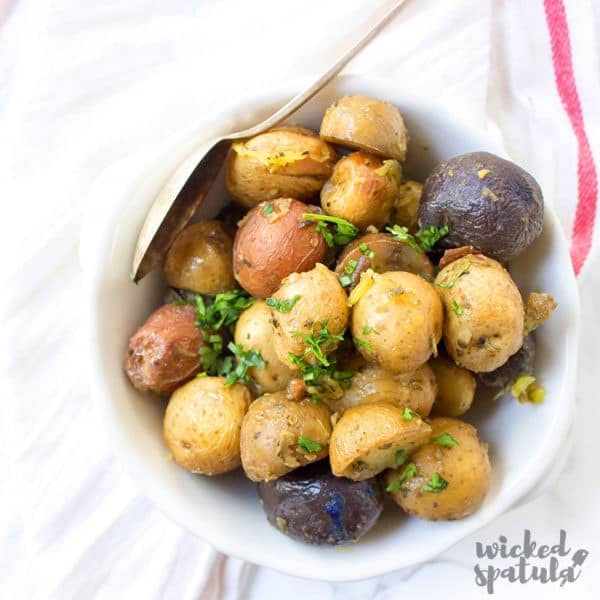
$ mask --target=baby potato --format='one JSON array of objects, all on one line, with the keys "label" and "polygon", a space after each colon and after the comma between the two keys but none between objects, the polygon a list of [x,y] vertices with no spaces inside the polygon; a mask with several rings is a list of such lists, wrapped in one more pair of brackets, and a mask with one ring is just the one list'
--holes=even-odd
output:
[{"label": "baby potato", "polygon": [[399,184],[398,193],[393,203],[390,215],[390,224],[403,226],[407,227],[410,233],[415,233],[418,229],[418,217],[423,185],[417,181],[411,180],[404,180]]},{"label": "baby potato", "polygon": [[487,444],[481,443],[474,427],[457,419],[449,418],[437,418],[430,421],[432,430],[430,442],[420,447],[410,458],[411,463],[387,472],[385,478],[394,501],[408,514],[429,520],[452,520],[461,519],[471,514],[480,507],[488,491],[490,482],[490,464]]},{"label": "baby potato", "polygon": [[235,289],[237,285],[233,275],[232,256],[233,240],[219,221],[213,220],[207,220],[189,226],[179,233],[167,254],[164,270],[167,283],[172,287],[191,291],[196,293],[213,295]]},{"label": "baby potato", "polygon": [[235,343],[242,346],[244,351],[251,349],[260,352],[265,364],[264,368],[250,367],[247,374],[253,379],[260,394],[267,392],[283,391],[294,376],[294,372],[280,361],[273,347],[273,338],[274,332],[271,311],[264,301],[256,301],[253,305],[241,313],[235,327]]},{"label": "baby potato", "polygon": [[437,344],[441,338],[443,313],[440,300],[432,285],[417,275],[407,272],[393,271],[380,274],[368,272],[362,275],[361,281],[352,293],[359,298],[354,305],[351,320],[352,334],[356,348],[368,361],[376,363],[386,369],[401,373],[415,370],[428,361],[431,355],[437,353]]},{"label": "baby potato", "polygon": [[251,481],[271,481],[301,466],[314,462],[327,456],[331,429],[329,409],[322,403],[313,404],[309,399],[297,400],[288,399],[285,391],[268,394],[264,394],[252,403],[243,421],[241,431],[241,458],[244,471]]},{"label": "baby potato", "polygon": [[[284,280],[281,286],[273,296],[275,302],[286,302],[289,306],[289,310],[271,309],[275,334],[273,344],[280,361],[291,368],[296,366],[289,354],[303,357],[306,362],[314,364],[317,360],[305,336],[328,338],[319,346],[323,353],[329,353],[335,350],[348,323],[349,311],[347,304],[348,299],[336,275],[322,264],[317,264],[312,270],[302,273],[293,273]],[[318,334],[326,328],[328,334],[322,337]]]},{"label": "baby potato", "polygon": [[302,217],[303,213],[314,212],[315,208],[290,198],[280,198],[272,201],[263,203],[253,208],[241,222],[235,238],[233,253],[233,269],[235,277],[242,287],[255,297],[264,298],[272,294],[280,285],[283,279],[291,273],[307,271],[314,268],[315,264],[324,260],[328,249],[326,242],[322,235],[316,231],[317,224]]},{"label": "baby potato", "polygon": [[252,207],[264,201],[284,197],[291,197],[301,200],[309,200],[316,196],[325,182],[330,176],[337,157],[334,149],[309,129],[296,126],[284,126],[274,128],[245,141],[234,143],[227,158],[225,169],[225,181],[228,191],[238,202],[247,207]]},{"label": "baby potato", "polygon": [[142,391],[151,391],[161,395],[168,395],[186,381],[193,377],[201,368],[199,351],[203,342],[200,330],[195,326],[196,310],[190,305],[165,304],[153,312],[141,327],[140,326],[130,339],[126,355],[124,368],[128,377],[135,388]]},{"label": "baby potato", "polygon": [[407,407],[418,413],[423,418],[428,416],[432,408],[436,395],[437,386],[433,372],[427,363],[412,372],[404,373],[394,373],[372,364],[367,364],[360,368],[354,373],[350,387],[345,390],[342,397],[335,399],[324,399],[332,411],[340,413],[354,406],[383,401],[402,407]]},{"label": "baby potato", "polygon": [[519,290],[508,272],[500,263],[481,254],[469,254],[451,262],[438,273],[435,284],[445,309],[444,336],[445,347],[456,364],[475,372],[488,372],[496,369],[507,361],[509,357],[518,351],[522,344],[524,336],[524,305]]},{"label": "baby potato", "polygon": [[348,289],[353,289],[360,279],[360,274],[370,268],[379,274],[390,271],[405,271],[417,274],[429,281],[434,281],[434,269],[431,261],[423,251],[417,251],[405,242],[394,239],[391,235],[383,233],[368,233],[360,236],[345,246],[338,260],[336,267],[336,273],[341,276],[347,275],[352,282]]},{"label": "baby potato", "polygon": [[326,141],[342,146],[365,151],[376,155],[401,161],[405,160],[408,141],[408,133],[401,114],[397,107],[387,102],[362,95],[345,96],[332,104],[326,111],[321,124],[320,135]]},{"label": "baby potato", "polygon": [[250,392],[245,386],[238,384],[226,386],[224,377],[205,377],[194,379],[176,390],[171,397],[165,413],[163,427],[164,437],[176,463],[191,472],[206,475],[216,475],[236,469],[241,464],[240,451],[240,434],[243,418],[252,399]]},{"label": "baby potato", "polygon": [[321,191],[321,206],[326,214],[346,219],[363,231],[370,225],[380,228],[388,221],[391,209],[397,195],[401,174],[401,169],[397,161],[391,160],[384,161],[379,157],[361,152],[356,152],[346,156],[336,163],[331,177],[324,185]]},{"label": "baby potato", "polygon": [[437,384],[437,394],[433,410],[435,414],[450,417],[456,417],[461,415],[469,409],[473,401],[476,388],[476,379],[471,372],[458,366],[444,355],[439,355],[428,363],[433,371]]},{"label": "baby potato", "polygon": [[431,427],[415,413],[406,408],[399,407],[387,402],[377,402],[355,406],[347,409],[335,424],[331,437],[329,451],[331,468],[334,475],[357,481],[364,480],[374,476],[387,468],[393,467],[402,459],[428,440],[431,433]]}]

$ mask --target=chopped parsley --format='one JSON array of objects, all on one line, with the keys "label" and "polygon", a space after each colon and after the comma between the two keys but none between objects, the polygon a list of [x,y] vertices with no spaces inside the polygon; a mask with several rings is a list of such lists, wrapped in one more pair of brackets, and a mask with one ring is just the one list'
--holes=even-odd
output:
[{"label": "chopped parsley", "polygon": [[414,417],[419,417],[418,413],[417,413],[408,407],[404,407],[402,416],[403,420],[408,421],[412,421]]},{"label": "chopped parsley", "polygon": [[462,268],[458,272],[451,280],[444,283],[436,283],[437,286],[446,289],[452,288],[461,277],[469,272],[471,265],[472,264],[470,260],[467,260]]},{"label": "chopped parsley", "polygon": [[[335,244],[341,246],[347,244],[355,238],[359,233],[359,229],[347,220],[337,217],[314,213],[303,213],[301,218],[305,219],[318,221],[316,231],[322,234],[328,246],[333,248]],[[328,224],[333,224],[335,231],[329,229]]]},{"label": "chopped parsley", "polygon": [[390,483],[386,488],[386,492],[396,492],[401,490],[404,483],[409,480],[417,476],[418,474],[416,466],[414,462],[409,462],[404,468],[401,473],[399,477]]},{"label": "chopped parsley", "polygon": [[308,452],[311,453],[317,453],[321,451],[326,446],[320,443],[309,439],[302,436],[298,437],[298,445]]},{"label": "chopped parsley", "polygon": [[367,243],[360,243],[359,248],[360,252],[368,258],[372,260],[375,256],[375,252],[371,249]]},{"label": "chopped parsley", "polygon": [[421,249],[415,237],[411,234],[409,232],[407,227],[396,225],[392,226],[394,227],[386,227],[386,231],[388,231],[396,241],[405,243],[415,250],[415,252],[420,253]]},{"label": "chopped parsley", "polygon": [[406,452],[404,449],[400,449],[396,451],[395,456],[395,462],[396,466],[400,466],[405,462],[406,458]]},{"label": "chopped parsley", "polygon": [[423,251],[430,252],[437,242],[449,233],[449,228],[446,226],[439,228],[435,226],[431,226],[422,230],[418,231],[415,235]]},{"label": "chopped parsley", "polygon": [[452,302],[451,308],[453,312],[459,316],[460,316],[464,313],[463,308],[456,300],[457,299],[453,299]]},{"label": "chopped parsley", "polygon": [[360,348],[364,348],[367,352],[373,353],[374,351],[372,345],[367,342],[366,341],[359,338],[354,337],[353,342],[356,346]]},{"label": "chopped parsley", "polygon": [[274,209],[272,205],[268,203],[263,206],[261,211],[264,216],[268,216],[272,214],[274,211]]},{"label": "chopped parsley", "polygon": [[369,335],[370,333],[374,333],[379,336],[379,332],[372,327],[368,325],[365,325],[362,330],[362,334],[365,335]]},{"label": "chopped parsley", "polygon": [[343,341],[343,332],[340,334],[333,334],[328,329],[328,322],[326,321],[320,324],[316,324],[318,328],[315,333],[315,324],[310,334],[298,331],[292,331],[291,334],[297,337],[301,337],[308,347],[305,353],[305,358],[307,353],[312,354],[319,363],[326,367],[330,364],[326,354],[327,350],[333,350],[338,342]]},{"label": "chopped parsley", "polygon": [[234,290],[215,295],[211,304],[207,304],[203,296],[199,295],[195,295],[196,321],[196,326],[203,330],[217,330],[225,326],[231,326],[237,321],[241,312],[248,308],[256,301],[243,290]]},{"label": "chopped parsley", "polygon": [[250,367],[257,367],[261,369],[265,369],[265,363],[259,351],[252,349],[244,351],[241,345],[230,342],[227,347],[237,359],[237,363],[235,367],[231,366],[229,372],[227,373],[225,385],[229,386],[240,381],[249,382],[251,381],[250,377],[247,372]]},{"label": "chopped parsley", "polygon": [[424,492],[439,493],[444,490],[448,486],[448,482],[438,473],[436,472],[427,483],[423,486],[422,491]]},{"label": "chopped parsley", "polygon": [[340,278],[340,282],[343,287],[348,287],[352,282],[351,278],[359,262],[355,259],[349,259],[344,269],[344,274]]},{"label": "chopped parsley", "polygon": [[295,295],[294,297],[289,299],[283,300],[279,300],[270,297],[266,299],[266,303],[269,307],[273,308],[279,312],[284,313],[289,313],[294,306],[297,302],[302,296],[300,295]]},{"label": "chopped parsley", "polygon": [[432,437],[430,441],[438,444],[446,448],[450,448],[451,447],[460,445],[458,441],[451,435],[446,432],[436,437]]}]

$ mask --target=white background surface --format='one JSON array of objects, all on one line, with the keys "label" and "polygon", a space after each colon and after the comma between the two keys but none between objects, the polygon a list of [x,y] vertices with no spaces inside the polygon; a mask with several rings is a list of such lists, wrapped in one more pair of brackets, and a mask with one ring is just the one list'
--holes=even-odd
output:
[{"label": "white background surface", "polygon": [[[222,556],[166,519],[137,494],[116,461],[95,415],[86,386],[82,280],[77,257],[79,226],[90,184],[106,167],[133,152],[173,134],[207,110],[241,92],[286,78],[320,71],[387,2],[367,3],[357,0],[288,2],[227,0],[219,2],[180,0],[22,1],[0,0],[0,166],[2,198],[3,316],[2,356],[4,413],[1,418],[3,474],[0,490],[0,598],[349,598],[391,598],[418,591],[432,598],[487,596],[473,581],[474,541],[494,542],[501,533],[517,544],[526,527],[540,543],[555,543],[560,528],[567,529],[569,546],[590,550],[578,582],[565,586],[499,582],[495,597],[597,598],[599,584],[600,486],[597,473],[597,340],[600,335],[595,297],[600,289],[598,240],[579,278],[584,319],[575,438],[566,469],[549,494],[504,516],[428,565],[357,584],[331,584],[294,579]],[[436,94],[453,110],[500,139],[515,160],[531,171],[554,201],[567,233],[571,231],[577,196],[576,141],[556,90],[542,1],[411,0],[396,21],[351,64],[350,71],[389,77],[422,94]],[[586,125],[597,163],[600,120],[599,7],[590,0],[566,1],[575,72]]]}]

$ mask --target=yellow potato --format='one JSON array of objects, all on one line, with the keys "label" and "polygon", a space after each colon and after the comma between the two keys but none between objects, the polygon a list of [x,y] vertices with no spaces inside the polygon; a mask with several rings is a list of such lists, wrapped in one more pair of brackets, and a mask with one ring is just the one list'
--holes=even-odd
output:
[{"label": "yellow potato", "polygon": [[434,413],[441,416],[454,417],[460,416],[469,409],[474,399],[476,388],[476,379],[471,372],[458,366],[444,355],[440,355],[428,363],[433,371],[437,384],[437,394],[433,409]]},{"label": "yellow potato", "polygon": [[230,471],[240,466],[240,431],[243,418],[252,399],[251,394],[245,386],[238,384],[226,387],[224,377],[207,377],[194,379],[176,390],[171,397],[165,413],[163,427],[164,437],[176,463],[189,471],[206,475],[216,475]]},{"label": "yellow potato", "polygon": [[274,128],[243,142],[234,143],[226,161],[225,172],[225,180],[228,191],[238,202],[247,207],[252,207],[263,201],[287,196],[299,200],[309,200],[317,195],[324,183],[331,174],[337,155],[334,149],[309,129],[295,126],[283,126]]},{"label": "yellow potato", "polygon": [[429,439],[431,428],[415,413],[407,409],[385,402],[377,402],[369,404],[363,404],[347,409],[335,424],[331,437],[329,454],[332,472],[337,476],[341,476],[357,481],[367,479],[396,464],[398,457],[408,455]]},{"label": "yellow potato", "polygon": [[480,254],[468,254],[453,261],[440,271],[434,281],[445,310],[444,333],[445,347],[456,364],[475,372],[490,372],[499,367],[521,348],[524,337],[524,305],[519,290],[508,272],[499,262]]},{"label": "yellow potato", "polygon": [[397,195],[392,207],[390,217],[390,224],[404,226],[408,228],[409,232],[413,233],[418,230],[418,216],[422,192],[423,185],[417,181],[409,180],[405,180],[400,183]]},{"label": "yellow potato", "polygon": [[[354,295],[362,284],[366,290],[359,298],[353,308],[351,319],[352,335],[357,349],[368,361],[377,363],[384,368],[397,372],[409,372],[415,370],[428,361],[432,353],[437,353],[437,344],[441,338],[443,313],[439,298],[432,285],[419,276],[407,272],[391,271],[382,274],[372,273],[364,273],[360,284],[353,290]],[[363,283],[364,278],[372,278],[370,288],[368,279]]]},{"label": "yellow potato", "polygon": [[[407,464],[386,473],[386,480],[393,499],[401,508],[411,515],[430,520],[453,520],[463,518],[471,514],[480,507],[488,491],[490,480],[490,466],[487,444],[481,443],[474,427],[457,419],[449,418],[437,418],[430,421],[432,430],[431,438],[437,438],[448,446],[432,441],[422,446],[412,454]],[[459,445],[449,445],[453,438]],[[406,478],[407,470],[415,476]]]},{"label": "yellow potato", "polygon": [[[244,471],[252,481],[267,481],[276,479],[298,467],[308,464],[327,456],[331,430],[329,409],[322,403],[313,404],[309,399],[298,400],[289,399],[285,391],[271,394],[265,394],[252,403],[244,419],[241,430],[241,458]],[[311,443],[317,445],[313,449]]]},{"label": "yellow potato", "polygon": [[233,273],[232,257],[233,239],[226,231],[221,222],[214,220],[207,220],[187,226],[176,238],[168,252],[164,267],[164,271],[167,283],[171,287],[183,289],[202,294],[215,294],[235,289],[236,285]]},{"label": "yellow potato", "polygon": [[332,104],[326,111],[321,124],[320,135],[323,139],[334,144],[361,150],[384,157],[404,161],[408,143],[408,133],[401,114],[398,108],[390,103],[365,96],[357,95],[343,97]]},{"label": "yellow potato", "polygon": [[372,364],[366,364],[354,373],[350,387],[344,391],[342,397],[338,398],[324,399],[332,411],[340,413],[351,407],[376,402],[385,401],[401,407],[408,407],[416,412],[423,418],[429,415],[436,396],[436,381],[431,368],[426,363],[413,372],[403,373],[394,373]]},{"label": "yellow potato", "polygon": [[[330,334],[342,335],[348,322],[349,312],[347,305],[347,297],[336,275],[322,264],[318,264],[310,271],[292,274],[283,281],[281,286],[273,296],[277,301],[290,302],[294,304],[289,311],[283,312],[275,308],[271,310],[275,333],[273,341],[275,350],[281,362],[292,368],[296,366],[290,358],[290,353],[303,358],[309,363],[315,363],[315,357],[303,336],[317,334],[319,330],[326,326]],[[340,342],[333,339],[322,345],[321,350],[326,353],[333,351]]]}]

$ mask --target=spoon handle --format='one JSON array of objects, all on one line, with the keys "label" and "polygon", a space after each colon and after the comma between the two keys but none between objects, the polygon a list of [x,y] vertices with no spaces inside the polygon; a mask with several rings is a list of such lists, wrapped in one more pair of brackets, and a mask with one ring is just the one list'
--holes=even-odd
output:
[{"label": "spoon handle", "polygon": [[278,110],[262,122],[247,129],[228,135],[229,139],[233,139],[249,137],[256,135],[282,122],[306,103],[315,95],[336,75],[346,66],[348,62],[374,38],[396,14],[407,0],[398,0],[373,26],[366,34],[343,55],[324,73],[306,89],[294,97]]}]

